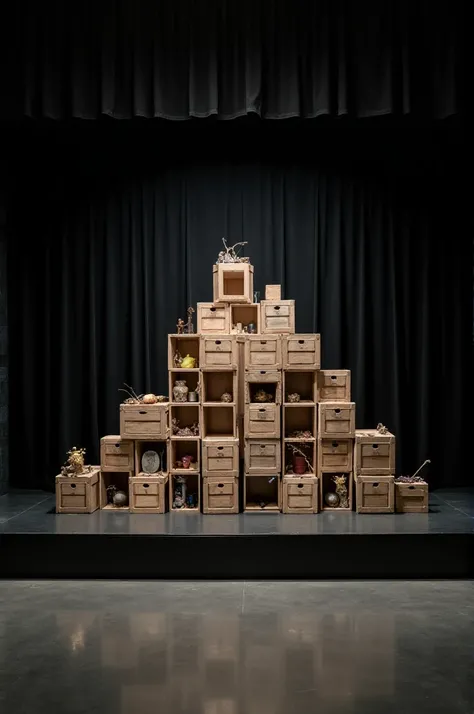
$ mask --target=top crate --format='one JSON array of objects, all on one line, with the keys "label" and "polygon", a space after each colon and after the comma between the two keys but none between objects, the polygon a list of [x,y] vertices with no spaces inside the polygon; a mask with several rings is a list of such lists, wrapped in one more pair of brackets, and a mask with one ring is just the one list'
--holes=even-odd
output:
[{"label": "top crate", "polygon": [[213,283],[214,303],[253,303],[253,286],[254,270],[253,266],[248,263],[220,263],[213,265]]}]

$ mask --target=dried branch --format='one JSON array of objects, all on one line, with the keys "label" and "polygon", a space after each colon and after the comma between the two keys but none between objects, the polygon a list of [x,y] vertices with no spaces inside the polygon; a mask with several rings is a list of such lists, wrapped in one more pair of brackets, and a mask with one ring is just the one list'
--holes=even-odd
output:
[{"label": "dried branch", "polygon": [[287,442],[287,446],[292,450],[292,452],[302,456],[305,460],[305,462],[310,472],[313,472],[313,466],[303,451],[299,448],[293,444]]}]

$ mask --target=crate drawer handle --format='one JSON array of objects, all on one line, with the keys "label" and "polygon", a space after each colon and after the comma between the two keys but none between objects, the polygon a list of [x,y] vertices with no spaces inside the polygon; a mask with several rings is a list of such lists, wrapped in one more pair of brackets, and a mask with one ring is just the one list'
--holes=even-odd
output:
[{"label": "crate drawer handle", "polygon": [[264,370],[260,371],[260,374],[266,374],[266,371],[262,371]]},{"label": "crate drawer handle", "polygon": [[120,448],[120,443],[116,443],[115,446],[115,448]]},{"label": "crate drawer handle", "polygon": [[72,489],[76,489],[76,484],[72,483],[71,486]]},{"label": "crate drawer handle", "polygon": [[415,486],[411,485],[407,488],[410,490],[414,490],[415,488]]},{"label": "crate drawer handle", "polygon": [[143,486],[145,489],[149,488],[149,484],[148,483],[144,483]]},{"label": "crate drawer handle", "polygon": [[274,306],[274,310],[280,310],[280,306]]},{"label": "crate drawer handle", "polygon": [[222,451],[224,447],[222,446],[220,446],[216,448],[220,451]]},{"label": "crate drawer handle", "polygon": [[220,483],[218,484],[218,488],[220,488],[220,489],[224,488],[224,484]]},{"label": "crate drawer handle", "polygon": [[210,310],[210,311],[215,312],[216,310],[216,308],[215,307],[211,307]]},{"label": "crate drawer handle", "polygon": [[335,448],[339,447],[338,446],[338,442],[333,441],[332,443],[332,447]]},{"label": "crate drawer handle", "polygon": [[300,344],[304,344],[305,342],[305,340],[300,340],[302,339],[298,340],[299,345]]},{"label": "crate drawer handle", "polygon": [[266,411],[265,408],[261,408],[260,407],[259,412],[265,412]]},{"label": "crate drawer handle", "polygon": [[262,341],[261,339],[260,344],[262,345],[266,345],[267,343],[267,341],[266,340]]},{"label": "crate drawer handle", "polygon": [[374,449],[378,449],[378,444],[373,444],[372,447]]},{"label": "crate drawer handle", "polygon": [[299,484],[296,486],[300,489],[303,488],[303,484],[299,483],[301,484]]},{"label": "crate drawer handle", "polygon": [[330,379],[332,380],[336,380],[337,378],[337,376],[335,375],[331,375]]},{"label": "crate drawer handle", "polygon": [[340,408],[337,408],[334,410],[336,414],[340,414],[341,410]]},{"label": "crate drawer handle", "polygon": [[141,410],[140,409],[139,414],[147,414],[147,411],[145,410]]},{"label": "crate drawer handle", "polygon": [[266,448],[266,445],[260,445],[260,449],[263,450]]},{"label": "crate drawer handle", "polygon": [[374,482],[373,485],[374,488],[378,488],[379,487],[379,483],[378,482]]},{"label": "crate drawer handle", "polygon": [[216,345],[220,345],[221,344],[221,340],[216,340],[215,343]]}]

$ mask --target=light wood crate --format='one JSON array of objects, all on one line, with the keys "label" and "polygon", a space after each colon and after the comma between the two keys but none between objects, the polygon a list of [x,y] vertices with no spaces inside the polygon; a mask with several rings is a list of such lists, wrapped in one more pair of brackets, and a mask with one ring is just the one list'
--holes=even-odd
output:
[{"label": "light wood crate", "polygon": [[223,441],[204,439],[202,443],[202,452],[203,476],[210,476],[216,473],[231,473],[238,472],[239,468],[239,440],[236,438]]},{"label": "light wood crate", "polygon": [[270,335],[266,336],[256,335],[245,335],[245,369],[252,370],[257,369],[281,369],[282,364],[281,347],[281,337],[277,335]]},{"label": "light wood crate", "polygon": [[[352,510],[353,506],[353,500],[354,480],[352,472],[348,473],[339,472],[335,473],[322,472],[318,474],[320,493],[320,510],[325,510],[337,512],[348,512]],[[335,492],[335,485],[332,478],[337,475],[344,475],[346,478],[346,482],[348,493],[348,507],[346,508],[339,506],[335,508],[327,506],[325,500],[325,495],[328,491]]]},{"label": "light wood crate", "polygon": [[[260,325],[260,304],[256,303],[246,304],[242,303],[234,304],[230,303],[230,332],[233,334],[241,334],[245,336],[249,333],[243,331],[243,327],[247,327],[252,323],[255,327],[255,332],[249,334],[258,334],[261,332]],[[240,322],[241,328],[241,333],[238,332],[238,326]]]},{"label": "light wood crate", "polygon": [[369,476],[359,474],[356,477],[356,509],[357,513],[393,513],[395,508],[395,499],[394,476],[376,474]]},{"label": "light wood crate", "polygon": [[169,411],[169,403],[160,403],[151,405],[139,404],[120,404],[120,435],[123,440],[131,440],[140,439],[159,440],[166,439],[169,433],[168,423]]},{"label": "light wood crate", "polygon": [[167,512],[169,499],[168,488],[168,474],[152,475],[142,475],[138,476],[129,477],[129,489],[130,513],[154,514],[163,514]]},{"label": "light wood crate", "polygon": [[429,507],[429,491],[427,482],[409,483],[399,483],[395,482],[395,509],[397,513],[428,513]]},{"label": "light wood crate", "polygon": [[302,405],[304,404],[313,405],[316,403],[316,384],[317,372],[313,370],[301,370],[283,370],[283,394],[284,404],[294,404],[295,402],[288,402],[288,395],[296,393],[300,395],[300,401],[295,403]]},{"label": "light wood crate", "polygon": [[181,436],[174,432],[173,420],[177,420],[177,426],[179,430],[187,427],[191,427],[196,423],[199,427],[199,433],[194,435],[194,437],[202,437],[201,409],[199,404],[190,402],[180,403],[176,402],[171,404],[170,409],[170,434],[172,439],[188,439],[193,437],[187,436]]},{"label": "light wood crate", "polygon": [[160,460],[160,468],[157,474],[168,470],[169,456],[169,440],[135,440],[134,445],[134,467],[130,471],[134,471],[136,476],[147,475],[146,473],[142,472],[141,464],[143,455],[148,450],[156,451],[158,453]]},{"label": "light wood crate", "polygon": [[265,300],[270,301],[281,301],[281,285],[277,284],[273,284],[271,285],[265,285]]},{"label": "light wood crate", "polygon": [[197,303],[197,332],[200,334],[230,334],[230,314],[229,305],[225,304],[201,303]]},{"label": "light wood crate", "polygon": [[[169,460],[167,469],[169,473],[186,475],[195,471],[200,473],[201,469],[201,441],[199,437],[185,437],[181,438],[174,438],[169,441]],[[176,465],[186,455],[192,456],[194,460],[188,469]]]},{"label": "light wood crate", "polygon": [[276,439],[269,439],[249,440],[245,440],[244,471],[248,474],[272,474],[281,472],[281,442]]},{"label": "light wood crate", "polygon": [[300,402],[298,403],[285,404],[283,407],[283,432],[284,438],[295,442],[302,438],[304,440],[308,437],[301,437],[295,436],[295,432],[307,431],[311,433],[313,440],[317,434],[317,413],[316,406]]},{"label": "light wood crate", "polygon": [[254,267],[248,263],[219,263],[213,265],[213,296],[215,304],[222,303],[252,303],[254,292],[253,288],[254,276]]},{"label": "light wood crate", "polygon": [[[283,475],[293,476],[297,477],[304,476],[316,476],[318,472],[317,467],[317,442],[315,438],[311,439],[298,439],[284,439],[282,443],[282,471]],[[295,474],[293,470],[293,458],[294,454],[292,446],[297,448],[302,451],[310,466],[306,462],[305,467],[305,472],[302,474]],[[303,455],[297,452],[295,455],[299,456]]]},{"label": "light wood crate", "polygon": [[[198,370],[200,366],[200,336],[197,334],[168,334],[168,369],[177,370],[174,358],[178,351],[182,358],[184,358],[188,355],[196,360],[193,369]],[[186,371],[190,371],[188,368]]]},{"label": "light wood crate", "polygon": [[395,472],[395,437],[392,433],[382,434],[375,429],[368,429],[364,430],[356,430],[355,435],[354,458],[355,472],[366,475],[377,474],[393,475]]},{"label": "light wood crate", "polygon": [[280,438],[280,408],[274,404],[256,405],[251,404],[246,407],[244,418],[244,426],[245,438],[249,438],[254,439],[258,438],[271,439],[276,439]]},{"label": "light wood crate", "polygon": [[281,511],[282,493],[282,480],[280,474],[258,474],[253,475],[245,474],[244,479],[244,511],[247,513],[273,513]]},{"label": "light wood crate", "polygon": [[[197,472],[193,471],[186,474],[170,474],[168,479],[169,493],[169,511],[175,513],[199,513],[201,506],[201,475]],[[197,495],[197,503],[196,507],[175,508],[173,503],[174,499],[174,494],[176,483],[176,479],[178,479],[182,476],[185,476],[187,483],[187,494],[193,493],[193,494]]]},{"label": "light wood crate", "polygon": [[235,404],[220,403],[222,404],[204,405],[201,408],[201,433],[203,439],[212,440],[216,441],[229,439],[233,440],[238,437],[238,423],[237,410]]},{"label": "light wood crate", "polygon": [[100,466],[94,466],[91,472],[83,476],[73,477],[67,477],[60,475],[56,476],[55,484],[56,498],[56,512],[65,514],[92,513],[100,507]]},{"label": "light wood crate", "polygon": [[129,472],[134,470],[134,442],[131,440],[123,440],[121,436],[113,435],[108,435],[101,438],[100,450],[101,458],[101,471],[124,471]]},{"label": "light wood crate", "polygon": [[281,405],[281,392],[282,374],[280,370],[261,370],[247,370],[245,373],[245,404],[262,404],[255,400],[255,395],[258,390],[262,389],[273,397],[272,404]]},{"label": "light wood crate", "polygon": [[291,334],[295,332],[295,300],[266,301],[261,301],[261,331],[265,334],[269,333],[280,334]]},{"label": "light wood crate", "polygon": [[282,512],[288,514],[314,514],[318,513],[318,480],[316,476],[283,476],[282,503]]},{"label": "light wood crate", "polygon": [[226,472],[221,474],[205,475],[203,479],[203,514],[235,514],[239,512],[239,497],[238,474]]},{"label": "light wood crate", "polygon": [[[100,508],[104,510],[124,511],[128,512],[130,504],[129,478],[134,475],[133,472],[101,472],[100,477]],[[108,503],[108,496],[107,487],[114,485],[119,490],[124,492],[128,498],[128,502],[123,506],[116,506],[112,503]]]},{"label": "light wood crate", "polygon": [[185,404],[187,403],[196,405],[200,403],[200,393],[196,396],[198,397],[197,401],[191,402],[188,401],[184,402],[176,401],[173,392],[176,381],[180,380],[185,381],[189,391],[187,392],[194,392],[201,389],[202,385],[201,378],[201,373],[199,369],[192,369],[188,370],[178,369],[170,369],[168,374],[169,386],[169,399],[171,404]]},{"label": "light wood crate", "polygon": [[350,370],[319,370],[317,373],[317,402],[331,402],[340,401],[351,402],[351,374]]},{"label": "light wood crate", "polygon": [[238,364],[237,343],[234,335],[203,335],[200,339],[200,364],[202,369],[216,370],[223,369],[223,370],[236,369]]},{"label": "light wood crate", "polygon": [[300,369],[305,370],[312,369],[316,370],[320,368],[321,353],[320,344],[320,334],[297,334],[282,337],[283,369]]},{"label": "light wood crate", "polygon": [[318,422],[319,438],[326,438],[337,439],[352,438],[355,436],[355,402],[326,402],[318,404]]},{"label": "light wood crate", "polygon": [[348,472],[353,470],[353,457],[354,443],[352,439],[318,439],[318,473],[325,472]]},{"label": "light wood crate", "polygon": [[232,400],[231,404],[236,404],[238,400],[238,381],[237,370],[221,370],[203,369],[201,373],[201,379],[202,391],[201,395],[203,404],[214,405],[226,404],[229,402],[222,402],[221,397],[224,393],[228,393],[232,395]]}]

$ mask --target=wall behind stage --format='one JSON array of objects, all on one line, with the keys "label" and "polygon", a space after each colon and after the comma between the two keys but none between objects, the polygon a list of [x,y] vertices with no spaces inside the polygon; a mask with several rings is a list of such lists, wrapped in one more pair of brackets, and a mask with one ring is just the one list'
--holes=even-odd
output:
[{"label": "wall behind stage", "polygon": [[456,133],[447,127],[434,131],[392,131],[370,124],[356,131],[326,129],[324,123],[251,124],[131,124],[112,121],[104,124],[24,128],[11,142],[11,201],[9,211],[10,448],[11,482],[14,486],[50,488],[68,447],[85,445],[90,461],[97,462],[99,437],[118,430],[119,387],[126,381],[138,391],[167,392],[166,339],[189,304],[212,299],[212,267],[225,235],[231,242],[245,240],[255,268],[256,286],[263,297],[265,283],[282,283],[284,297],[296,299],[296,330],[321,333],[323,368],[351,368],[358,427],[374,427],[380,420],[396,433],[398,441],[398,472],[410,473],[426,458],[432,459],[431,484],[445,486],[464,482],[464,443],[468,443],[465,395],[470,381],[472,288],[471,241],[465,238]]}]

